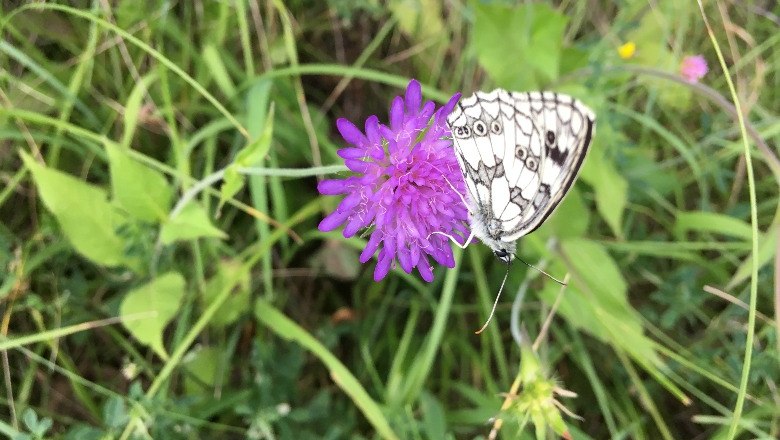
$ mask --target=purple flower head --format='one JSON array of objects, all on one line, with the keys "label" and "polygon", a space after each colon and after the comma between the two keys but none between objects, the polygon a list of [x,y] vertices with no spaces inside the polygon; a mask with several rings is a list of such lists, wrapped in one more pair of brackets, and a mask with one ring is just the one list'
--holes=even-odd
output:
[{"label": "purple flower head", "polygon": [[368,243],[360,256],[360,262],[365,263],[379,250],[374,276],[375,281],[383,279],[397,260],[403,270],[409,274],[416,267],[423,279],[429,282],[434,279],[428,256],[446,267],[454,267],[454,258],[447,237],[432,232],[446,233],[462,241],[466,232],[467,208],[463,205],[460,195],[465,193],[465,184],[456,160],[446,119],[459,99],[459,93],[452,97],[446,105],[437,109],[432,101],[422,102],[421,84],[413,79],[409,84],[404,97],[395,97],[390,108],[389,126],[380,123],[376,116],[371,116],[365,121],[365,134],[344,117],[337,120],[337,128],[349,146],[337,151],[354,175],[343,179],[324,180],[318,184],[319,193],[327,195],[345,194],[344,198],[335,211],[323,219],[319,225],[320,231],[330,231],[345,223],[343,237],[351,237],[363,229],[373,226]]},{"label": "purple flower head", "polygon": [[708,67],[705,58],[701,55],[695,55],[691,56],[686,56],[683,60],[680,67],[680,71],[683,77],[690,83],[697,83],[708,71]]}]

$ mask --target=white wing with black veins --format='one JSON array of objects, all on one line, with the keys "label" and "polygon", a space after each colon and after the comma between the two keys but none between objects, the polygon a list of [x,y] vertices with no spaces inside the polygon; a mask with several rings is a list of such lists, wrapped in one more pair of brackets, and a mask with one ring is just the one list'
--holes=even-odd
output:
[{"label": "white wing with black veins", "polygon": [[588,149],[594,130],[595,114],[579,101],[569,96],[552,92],[517,93],[498,89],[488,93],[480,92],[461,100],[448,118],[448,124],[452,132],[457,157],[468,188],[472,221],[481,223],[478,227],[492,240],[512,242],[538,228],[558,205],[574,182]]}]

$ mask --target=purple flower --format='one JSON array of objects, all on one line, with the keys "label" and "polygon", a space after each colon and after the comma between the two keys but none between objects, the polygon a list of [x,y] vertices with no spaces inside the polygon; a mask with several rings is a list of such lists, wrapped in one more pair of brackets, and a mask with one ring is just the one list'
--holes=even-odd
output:
[{"label": "purple flower", "polygon": [[407,87],[405,97],[395,96],[390,109],[389,126],[381,124],[376,116],[370,116],[365,123],[365,134],[344,117],[337,120],[337,128],[349,146],[338,151],[348,168],[356,174],[344,179],[323,180],[318,186],[319,193],[327,195],[346,194],[335,211],[323,219],[319,225],[320,231],[330,231],[345,223],[343,237],[351,237],[363,229],[373,226],[368,243],[360,256],[360,262],[365,263],[379,250],[374,276],[375,281],[383,279],[397,260],[404,271],[410,273],[415,266],[424,280],[429,282],[434,279],[428,256],[446,267],[454,267],[454,259],[447,237],[432,232],[446,233],[463,242],[466,231],[467,209],[462,202],[460,194],[465,194],[465,183],[460,172],[452,146],[451,135],[445,121],[459,99],[459,94],[454,95],[445,106],[438,108],[430,101],[423,103],[419,81],[412,80]]},{"label": "purple flower", "polygon": [[683,77],[690,83],[697,83],[708,71],[708,67],[705,58],[701,55],[695,55],[691,56],[686,56],[683,60],[680,67],[680,71]]}]

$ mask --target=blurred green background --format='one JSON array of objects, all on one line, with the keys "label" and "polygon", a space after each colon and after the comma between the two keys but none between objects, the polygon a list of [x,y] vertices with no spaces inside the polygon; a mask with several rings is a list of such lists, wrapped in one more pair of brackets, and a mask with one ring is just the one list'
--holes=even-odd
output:
[{"label": "blurred green background", "polygon": [[[100,0],[63,3],[0,2],[0,350],[3,371],[0,434],[7,438],[132,439],[436,439],[487,438],[500,418],[499,438],[652,439],[776,439],[780,434],[779,292],[773,280],[778,243],[779,122],[780,7],[773,1],[690,1],[656,0],[530,2],[402,0],[388,2],[245,0],[146,1]],[[479,243],[456,255],[456,269],[437,268],[431,285],[396,268],[382,283],[372,281],[375,260],[361,266],[357,259],[366,239],[319,232],[316,225],[339,201],[316,193],[317,178],[346,176],[336,150],[344,145],[333,122],[343,116],[360,125],[372,113],[386,123],[388,106],[413,77],[421,81],[425,97],[442,103],[454,93],[493,89],[561,91],[578,97],[598,114],[597,134],[577,185],[542,228],[519,242],[519,256],[570,282],[566,289],[520,264],[513,266],[495,318],[483,335],[473,334],[486,318],[506,269]],[[705,57],[710,71],[696,82],[682,77],[682,60],[695,54]],[[746,124],[741,125],[728,79],[732,79]]]}]

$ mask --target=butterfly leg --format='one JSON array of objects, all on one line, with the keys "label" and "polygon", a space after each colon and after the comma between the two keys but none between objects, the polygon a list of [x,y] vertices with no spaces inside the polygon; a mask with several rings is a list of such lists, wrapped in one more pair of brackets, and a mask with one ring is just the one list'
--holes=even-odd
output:
[{"label": "butterfly leg", "polygon": [[473,241],[474,237],[474,233],[472,232],[468,237],[465,243],[462,245],[452,236],[443,232],[437,231],[435,231],[428,235],[429,236],[425,239],[430,238],[431,235],[435,234],[442,235],[446,237],[456,245],[462,249],[464,249]]}]

